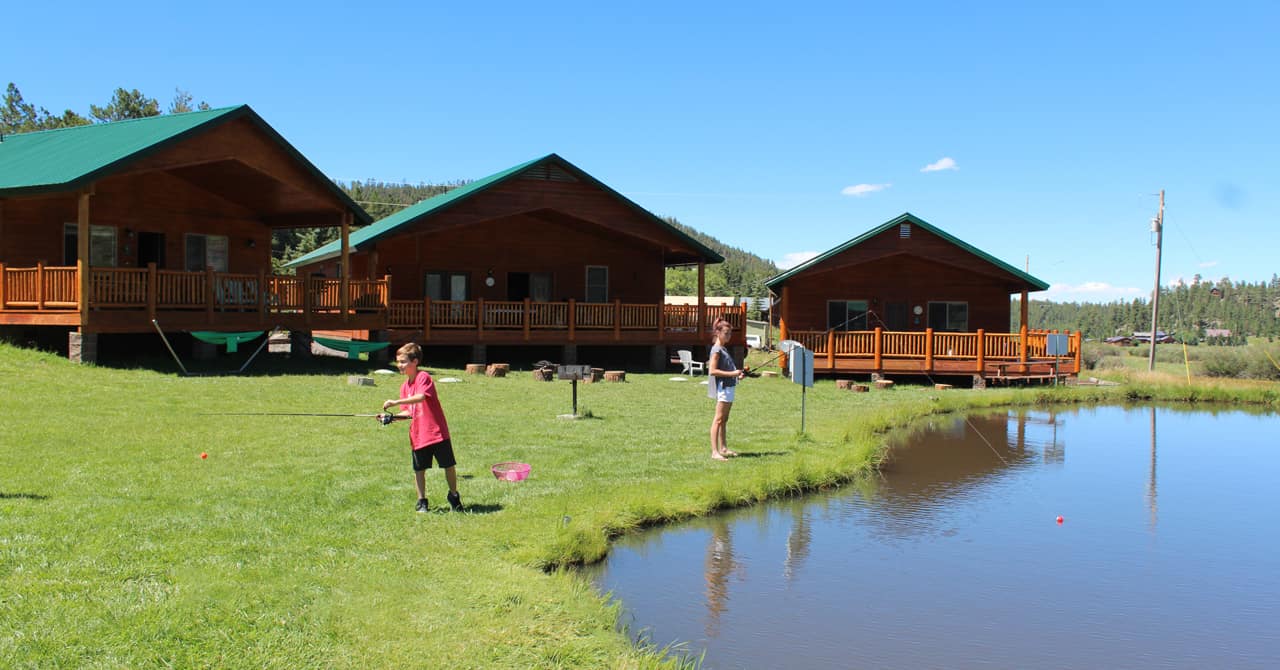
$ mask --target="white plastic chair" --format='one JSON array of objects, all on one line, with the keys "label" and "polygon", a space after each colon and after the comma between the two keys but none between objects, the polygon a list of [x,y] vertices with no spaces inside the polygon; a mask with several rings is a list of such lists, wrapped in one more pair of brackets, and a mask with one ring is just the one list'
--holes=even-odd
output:
[{"label": "white plastic chair", "polygon": [[679,360],[682,366],[682,373],[693,377],[694,371],[700,371],[705,373],[705,363],[693,360],[692,353],[690,350],[678,350]]}]

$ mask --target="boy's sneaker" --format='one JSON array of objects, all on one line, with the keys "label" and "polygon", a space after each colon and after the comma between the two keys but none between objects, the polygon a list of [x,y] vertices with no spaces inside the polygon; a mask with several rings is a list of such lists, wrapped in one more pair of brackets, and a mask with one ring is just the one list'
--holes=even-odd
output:
[{"label": "boy's sneaker", "polygon": [[459,493],[450,491],[447,497],[448,501],[454,511],[462,511],[463,507],[461,502]]},{"label": "boy's sneaker", "polygon": [[428,511],[428,501],[426,498],[418,499],[415,509],[416,512],[423,513]]}]

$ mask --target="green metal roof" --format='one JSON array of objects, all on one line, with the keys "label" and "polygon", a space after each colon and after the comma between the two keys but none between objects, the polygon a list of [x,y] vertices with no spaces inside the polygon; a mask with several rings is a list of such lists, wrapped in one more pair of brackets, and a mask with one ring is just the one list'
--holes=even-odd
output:
[{"label": "green metal roof", "polygon": [[75,190],[120,170],[131,162],[166,148],[186,138],[238,118],[246,118],[270,137],[283,149],[328,187],[360,221],[367,223],[373,219],[294,148],[246,104],[216,109],[10,135],[0,137],[0,196],[24,195]]},{"label": "green metal roof", "polygon": [[905,213],[880,225],[845,243],[827,251],[812,259],[765,281],[765,285],[771,290],[785,283],[789,279],[837,255],[903,223],[910,223],[920,227],[948,241],[958,247],[1010,273],[1028,284],[1036,290],[1045,290],[1050,287],[1047,283],[1004,262],[953,236],[909,213]]},{"label": "green metal roof", "polygon": [[[497,184],[501,183],[543,163],[554,162],[571,172],[575,177],[593,184],[618,199],[655,223],[676,235],[713,263],[723,262],[723,257],[615,191],[557,155],[553,153],[518,165],[419,202],[352,233],[349,240],[352,250],[367,248],[377,239],[393,234],[403,226],[409,225],[423,217],[441,211],[454,204]],[[285,267],[296,267],[335,257],[340,253],[340,240],[335,240],[324,245],[311,252],[288,263]]]}]

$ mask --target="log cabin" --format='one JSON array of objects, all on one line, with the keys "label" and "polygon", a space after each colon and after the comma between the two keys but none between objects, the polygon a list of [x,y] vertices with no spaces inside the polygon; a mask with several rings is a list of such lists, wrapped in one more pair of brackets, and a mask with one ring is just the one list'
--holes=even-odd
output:
[{"label": "log cabin", "polygon": [[372,218],[247,105],[0,137],[0,329],[55,329],[67,332],[67,352],[74,360],[91,361],[97,358],[99,333],[151,333],[159,324],[171,331],[244,331],[278,327],[289,328],[376,326],[385,321],[386,285],[379,281],[311,281],[271,273],[272,230],[289,227],[338,227],[344,250],[351,225],[370,223]]},{"label": "log cabin", "polygon": [[[1027,329],[1028,293],[1048,289],[1048,284],[992,256],[909,213],[905,213],[766,281],[777,302],[774,309],[781,339],[798,342],[814,353],[814,374],[834,376],[845,375],[949,377],[970,376],[977,388],[992,383],[1057,380],[1064,374],[1079,374],[1081,333],[1058,334]],[[1021,310],[1019,332],[1011,332],[1011,298],[1015,294],[1020,297]],[[1052,355],[1064,342],[1070,347],[1064,354]],[[1051,335],[1067,335],[1064,341]]]},{"label": "log cabin", "polygon": [[[469,347],[469,361],[483,363],[499,349],[519,358],[544,357],[570,364],[582,358],[615,358],[621,348],[654,370],[668,366],[672,349],[702,347],[709,344],[713,320],[723,317],[735,323],[737,345],[744,346],[744,305],[712,309],[705,301],[705,268],[723,257],[554,153],[515,166],[414,204],[350,235],[352,277],[386,283],[390,293],[385,333],[347,330],[347,337],[397,342],[414,340],[426,347]],[[289,263],[301,275],[332,280],[342,275],[340,248],[335,241]],[[698,300],[692,305],[664,305],[665,269],[674,266],[698,267]]]}]

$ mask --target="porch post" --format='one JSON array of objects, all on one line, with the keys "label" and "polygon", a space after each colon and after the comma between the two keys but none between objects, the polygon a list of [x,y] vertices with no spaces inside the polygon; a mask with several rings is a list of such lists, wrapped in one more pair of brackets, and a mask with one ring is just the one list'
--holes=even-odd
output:
[{"label": "porch post", "polygon": [[147,267],[148,269],[148,282],[147,301],[148,317],[155,320],[157,309],[157,298],[158,288],[157,284],[158,276],[157,267],[155,262],[149,262]]},{"label": "porch post", "polygon": [[341,245],[341,257],[340,306],[343,322],[349,321],[350,313],[350,274],[351,270],[350,263],[349,233],[352,216],[351,212],[343,212],[341,219],[341,229],[340,233]]},{"label": "porch post", "polygon": [[1075,341],[1075,372],[1078,376],[1081,370],[1082,354],[1082,332],[1077,330],[1073,337]]},{"label": "porch post", "polygon": [[700,260],[698,264],[698,298],[697,317],[698,323],[696,331],[700,339],[706,328],[705,280],[705,260]]},{"label": "porch post", "polygon": [[569,342],[575,342],[576,318],[576,304],[574,298],[569,298],[568,303],[568,338]]},{"label": "porch post", "polygon": [[1027,328],[1029,311],[1028,308],[1028,294],[1027,290],[1022,290],[1020,296],[1020,324],[1023,329]]},{"label": "porch post", "polygon": [[257,294],[256,307],[259,317],[259,325],[265,325],[266,315],[266,304],[265,300],[266,292],[266,274],[264,269],[260,268],[258,273]]},{"label": "porch post", "polygon": [[925,335],[925,372],[931,372],[933,368],[934,331],[932,328],[926,328]]},{"label": "porch post", "polygon": [[424,342],[430,340],[431,318],[431,298],[428,296],[424,298],[423,307],[423,338]]},{"label": "porch post", "polygon": [[531,298],[527,297],[524,298],[523,311],[523,336],[525,341],[530,341],[531,317]]},{"label": "porch post", "polygon": [[976,349],[976,368],[975,372],[980,375],[984,372],[985,364],[985,329],[978,329],[976,334],[977,338]]},{"label": "porch post", "polygon": [[828,335],[826,344],[827,348],[827,365],[833,372],[835,367],[835,330],[828,330],[827,336]]},{"label": "porch post", "polygon": [[[665,342],[665,322],[666,324],[665,302],[660,302],[658,305],[657,324],[658,334],[657,332],[659,342]],[[2,295],[2,286],[0,286],[0,295]],[[2,308],[2,302],[0,302],[0,308]],[[662,369],[660,367],[655,369]]]},{"label": "porch post", "polygon": [[44,268],[43,261],[38,261],[36,268],[36,298],[37,310],[44,310],[45,306],[44,291],[45,287]]},{"label": "porch post", "polygon": [[876,327],[874,330],[873,355],[873,371],[877,373],[881,371],[883,355],[883,331],[882,327]]},{"label": "porch post", "polygon": [[213,316],[215,300],[215,291],[216,287],[215,274],[212,266],[206,266],[205,275],[206,273],[206,310],[207,324],[211,325],[213,322]]},{"label": "porch post", "polygon": [[620,340],[622,314],[621,303],[620,299],[615,298],[614,305],[614,340],[616,341]]},{"label": "porch post", "polygon": [[[789,286],[783,285],[780,299],[782,308],[779,318],[779,342],[788,339],[788,330],[787,323],[789,319],[790,304],[789,297]],[[785,371],[788,369],[788,357],[785,353],[779,356],[779,360],[780,370]]]},{"label": "porch post", "polygon": [[1027,371],[1027,367],[1026,363],[1028,359],[1028,329],[1024,322],[1020,329],[1020,361],[1021,363],[1020,370],[1024,375]]},{"label": "porch post", "polygon": [[89,315],[89,303],[91,295],[90,286],[89,262],[90,248],[90,199],[94,192],[92,184],[89,188],[79,194],[78,199],[77,226],[77,267],[79,294],[78,298],[81,328],[88,324]]}]

